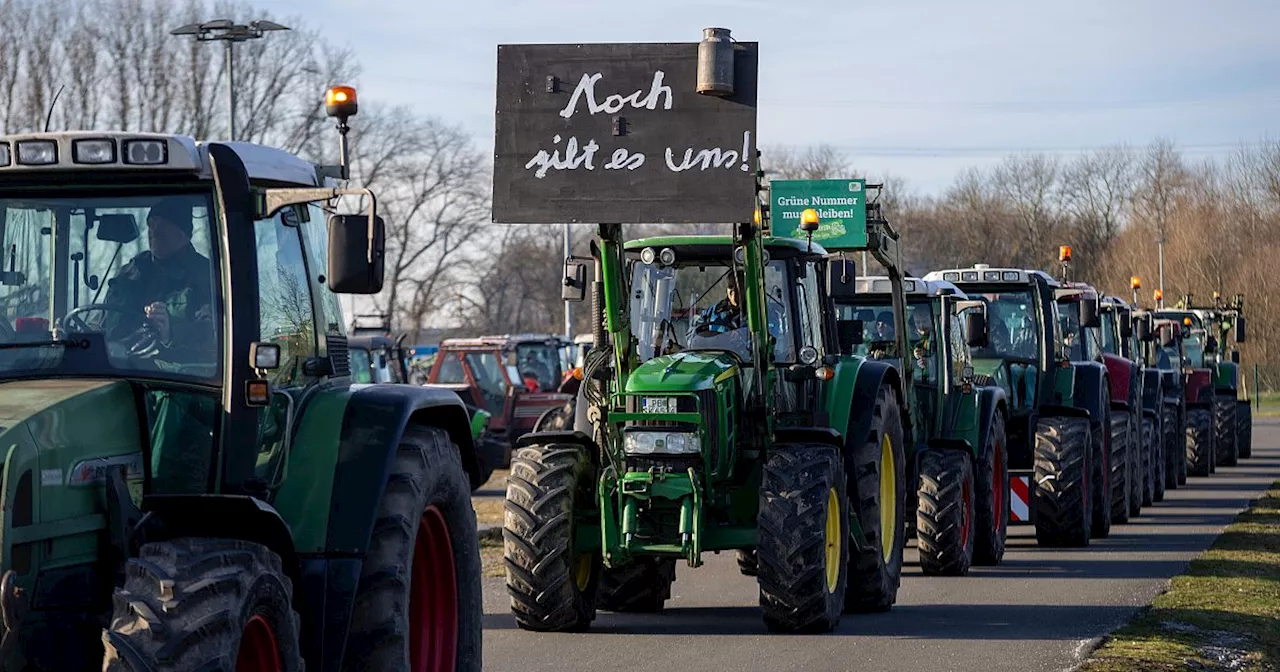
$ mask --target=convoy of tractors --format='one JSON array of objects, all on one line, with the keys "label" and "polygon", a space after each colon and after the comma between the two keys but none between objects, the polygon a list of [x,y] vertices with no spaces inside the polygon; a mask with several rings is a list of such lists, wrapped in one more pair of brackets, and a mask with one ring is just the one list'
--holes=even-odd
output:
[{"label": "convoy of tractors", "polygon": [[[661,612],[680,564],[698,568],[709,553],[733,552],[743,573],[758,582],[762,621],[774,632],[830,632],[846,613],[889,611],[897,600],[906,546],[915,545],[924,575],[956,576],[1003,561],[1009,525],[1030,525],[1042,547],[1084,547],[1160,502],[1168,491],[1250,457],[1252,417],[1235,344],[1245,342],[1243,297],[1140,306],[1138,277],[1127,300],[1070,276],[1071,248],[1059,249],[1057,272],[978,264],[911,274],[900,237],[876,203],[881,187],[862,180],[766,181],[754,149],[756,51],[711,28],[699,44],[500,46],[495,222],[599,221],[588,256],[566,258],[562,297],[589,310],[591,333],[572,339],[532,333],[443,340],[423,383],[388,326],[348,336],[337,297],[382,291],[386,234],[371,191],[350,186],[346,137],[357,109],[354,89],[334,86],[324,98],[341,136],[341,165],[319,166],[272,147],[133,132],[44,132],[0,137],[0,310],[0,436],[3,440],[0,670],[478,670],[481,665],[481,564],[470,492],[508,467],[502,549],[511,609],[520,628],[550,632],[588,629],[598,611]],[[727,233],[626,238],[626,223],[722,223]],[[355,198],[361,214],[332,214]]]}]

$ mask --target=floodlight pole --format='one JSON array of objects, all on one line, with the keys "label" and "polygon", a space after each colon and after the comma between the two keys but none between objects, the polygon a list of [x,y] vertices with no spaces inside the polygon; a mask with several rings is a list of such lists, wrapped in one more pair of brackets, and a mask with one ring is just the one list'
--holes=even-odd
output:
[{"label": "floodlight pole", "polygon": [[288,27],[266,20],[256,20],[246,24],[237,24],[227,19],[221,19],[198,24],[189,24],[171,31],[170,35],[193,36],[200,42],[219,40],[225,43],[224,53],[228,87],[227,94],[229,141],[236,141],[236,89],[234,77],[234,44],[252,39],[261,39],[267,31],[289,30]]}]

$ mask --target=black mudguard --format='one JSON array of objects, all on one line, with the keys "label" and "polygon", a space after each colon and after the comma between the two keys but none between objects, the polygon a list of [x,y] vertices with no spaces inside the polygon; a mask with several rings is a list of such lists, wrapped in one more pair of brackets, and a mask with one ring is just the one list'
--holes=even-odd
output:
[{"label": "black mudguard", "polygon": [[1006,414],[1006,444],[1009,431],[1009,424],[1007,416],[1007,394],[1003,388],[993,387],[978,388],[979,414],[979,445],[974,448],[979,451],[987,443],[993,421],[997,412]]},{"label": "black mudguard", "polygon": [[139,543],[146,543],[170,540],[182,537],[210,537],[240,539],[264,545],[280,556],[286,573],[296,583],[300,577],[300,565],[289,526],[271,505],[257,498],[243,495],[200,494],[196,495],[145,495],[140,508],[144,515],[139,527]]},{"label": "black mudguard", "polygon": [[773,443],[818,443],[841,447],[844,443],[842,435],[834,429],[828,427],[803,426],[799,427],[779,427],[774,430]]},{"label": "black mudguard", "polygon": [[[856,449],[867,440],[867,436],[848,428],[869,426],[875,410],[875,401],[881,384],[888,383],[895,392],[901,413],[901,422],[903,429],[903,448],[909,467],[913,462],[912,447],[914,442],[910,420],[899,372],[891,365],[882,361],[867,359],[860,365],[854,385],[849,423],[845,430],[843,453],[846,465],[855,465]],[[851,500],[860,496],[857,487],[857,475],[853,469],[847,469],[847,491]],[[907,483],[912,484],[915,473],[907,473]]]}]

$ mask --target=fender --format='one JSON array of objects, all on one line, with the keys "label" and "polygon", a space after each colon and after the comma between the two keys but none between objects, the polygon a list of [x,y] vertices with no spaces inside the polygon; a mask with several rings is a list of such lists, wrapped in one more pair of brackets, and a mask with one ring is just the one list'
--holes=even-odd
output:
[{"label": "fender", "polygon": [[1162,378],[1158,369],[1150,368],[1143,368],[1142,373],[1143,380],[1142,389],[1142,406],[1144,411],[1158,414],[1163,395]]},{"label": "fender", "polygon": [[1062,417],[1091,418],[1089,411],[1084,408],[1052,404],[1048,404],[1039,406],[1038,413],[1039,417]]},{"label": "fender", "polygon": [[1112,404],[1112,408],[1116,408],[1117,399],[1124,404],[1124,410],[1128,409],[1132,395],[1135,391],[1133,383],[1134,372],[1132,363],[1128,360],[1113,354],[1104,354],[1103,357],[1109,379]]},{"label": "fender", "polygon": [[843,447],[845,442],[843,436],[834,429],[829,427],[807,426],[797,426],[793,427],[775,427],[773,441],[777,443],[815,443]]},{"label": "fender", "polygon": [[590,435],[580,430],[563,430],[526,433],[515,440],[513,446],[517,448],[532,445],[543,445],[551,443],[566,443],[579,445],[587,449],[593,457],[597,454],[597,445]]},{"label": "fender", "polygon": [[1007,393],[1000,387],[985,387],[978,390],[979,407],[978,414],[979,419],[978,450],[986,445],[996,413],[1003,413],[1006,417],[1006,443],[1009,431],[1007,418],[1008,414],[1008,404]]},{"label": "fender", "polygon": [[1102,364],[1095,362],[1080,362],[1072,364],[1076,374],[1074,405],[1087,410],[1091,418],[1098,422],[1105,423],[1110,409],[1104,406],[1104,401],[1109,384],[1106,374],[1106,369]]},{"label": "fender", "polygon": [[1186,384],[1185,391],[1185,399],[1188,406],[1194,406],[1211,405],[1213,400],[1213,387],[1211,377],[1211,371],[1207,369],[1193,369],[1185,375]]},{"label": "fender", "polygon": [[284,571],[296,585],[301,575],[301,565],[293,544],[293,537],[288,525],[274,507],[254,496],[224,494],[165,495],[152,494],[143,497],[140,509],[144,515],[139,525],[139,543],[159,542],[184,537],[212,537],[244,540],[266,546],[281,557]]},{"label": "fender", "polygon": [[[870,427],[875,409],[875,400],[882,383],[888,383],[894,391],[900,408],[904,442],[903,449],[907,457],[907,466],[911,464],[912,429],[898,371],[887,362],[867,359],[860,362],[854,382],[852,394],[847,397],[836,396],[837,401],[842,404],[849,404],[849,415],[844,434],[843,452],[846,464],[854,464],[855,451],[867,439],[866,430]],[[856,472],[850,468],[847,480],[847,490],[851,497],[858,496]],[[839,429],[839,417],[833,412],[832,418]],[[907,473],[908,483],[913,474]]]},{"label": "fender", "polygon": [[[440,428],[448,432],[452,442],[459,447],[463,464],[473,484],[481,477],[471,436],[470,420],[461,399],[450,390],[393,384],[375,384],[365,386],[353,385],[351,397],[347,404],[339,437],[338,453],[329,516],[326,546],[330,553],[362,554],[367,551],[380,500],[405,426],[411,423]],[[352,422],[356,417],[362,421],[357,425]]]}]

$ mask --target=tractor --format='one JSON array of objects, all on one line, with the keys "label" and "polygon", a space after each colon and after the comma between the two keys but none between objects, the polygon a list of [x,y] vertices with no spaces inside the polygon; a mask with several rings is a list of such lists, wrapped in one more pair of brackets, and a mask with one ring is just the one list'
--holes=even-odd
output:
[{"label": "tractor", "polygon": [[[615,611],[658,611],[669,596],[677,559],[698,568],[707,552],[753,550],[763,620],[770,631],[831,631],[845,612],[887,611],[897,599],[903,552],[907,446],[912,443],[903,377],[892,363],[841,354],[853,346],[853,332],[836,321],[833,300],[853,293],[855,274],[812,241],[765,234],[768,219],[734,225],[733,235],[674,236],[622,241],[618,224],[600,224],[591,260],[566,260],[565,299],[582,302],[590,284],[593,313],[606,317],[595,326],[571,429],[525,434],[513,456],[506,501],[504,552],[511,606],[520,628],[542,632],[588,628],[598,608]],[[893,268],[901,268],[898,237],[886,220],[873,218],[866,226],[872,255]],[[816,231],[818,216],[808,210],[804,230]],[[584,277],[587,266],[595,267],[594,283]]]},{"label": "tractor", "polygon": [[[960,290],[947,281],[906,278],[903,283],[909,315],[905,330],[893,318],[893,284],[887,276],[859,277],[856,297],[836,302],[840,321],[852,321],[860,342],[852,354],[879,359],[891,358],[902,371],[911,371],[913,393],[907,398],[913,429],[914,450],[908,452],[908,483],[916,486],[908,494],[907,521],[913,521],[922,571],[927,575],[966,575],[971,565],[996,565],[1002,560],[1007,535],[1009,478],[1005,431],[1008,402],[1003,388],[976,382],[969,348],[986,346],[984,303],[970,300]],[[898,350],[898,334],[904,332],[909,350]]]},{"label": "tractor", "polygon": [[1192,294],[1185,294],[1176,306],[1178,310],[1189,312],[1200,319],[1206,331],[1205,350],[1205,363],[1213,372],[1212,376],[1215,394],[1214,407],[1214,429],[1216,446],[1216,462],[1224,466],[1234,466],[1240,458],[1248,458],[1251,454],[1251,414],[1247,390],[1241,379],[1239,364],[1239,349],[1233,349],[1227,354],[1228,335],[1233,333],[1234,344],[1242,344],[1245,338],[1245,319],[1242,313],[1244,295],[1236,295],[1228,302],[1224,302],[1220,293],[1214,291],[1212,306],[1195,306]]},{"label": "tractor", "polygon": [[[467,413],[453,392],[402,385],[353,385],[339,296],[376,293],[382,288],[385,228],[369,190],[333,186],[349,179],[346,136],[357,103],[354,88],[329,89],[324,106],[341,131],[341,165],[318,166],[279,149],[251,143],[200,142],[185,136],[127,132],[42,132],[0,137],[0,235],[7,253],[0,281],[0,432],[3,436],[0,605],[4,626],[0,664],[5,670],[210,671],[388,669],[481,669],[480,557],[468,487],[478,476]],[[368,214],[328,215],[345,195],[363,198]]]},{"label": "tractor", "polygon": [[[1214,364],[1207,351],[1213,348],[1204,322],[1195,312],[1173,309],[1156,310],[1157,326],[1162,330],[1161,341],[1163,347],[1172,347],[1175,335],[1181,347],[1181,362],[1186,410],[1185,450],[1187,476],[1206,477],[1216,472],[1218,459],[1217,440],[1215,429],[1215,412],[1220,405],[1214,384]],[[1228,431],[1228,435],[1234,440],[1234,432]]]},{"label": "tractor", "polygon": [[1049,547],[1086,547],[1094,536],[1102,536],[1109,527],[1110,511],[1104,452],[1110,392],[1103,363],[1092,361],[1072,361],[1062,327],[1071,321],[1085,329],[1096,327],[1099,321],[1097,299],[1064,287],[1050,275],[1041,271],[976,264],[972,267],[932,271],[924,279],[952,282],[970,298],[986,303],[988,345],[972,349],[974,371],[1006,392],[1009,411],[1007,416],[1010,524],[1033,524],[1039,544]]},{"label": "tractor", "polygon": [[[1154,401],[1157,396],[1148,394],[1145,386],[1150,383],[1158,384],[1158,372],[1147,367],[1141,361],[1134,328],[1133,311],[1129,303],[1117,296],[1107,295],[1101,298],[1101,348],[1111,376],[1113,405],[1113,423],[1117,422],[1117,415],[1123,417],[1129,441],[1126,481],[1129,487],[1128,504],[1128,519],[1139,515],[1143,506],[1151,506],[1156,500],[1154,487],[1158,468],[1157,457],[1161,455],[1158,409],[1154,403],[1148,405],[1148,399]],[[1125,522],[1118,516],[1112,515],[1115,522]]]}]

